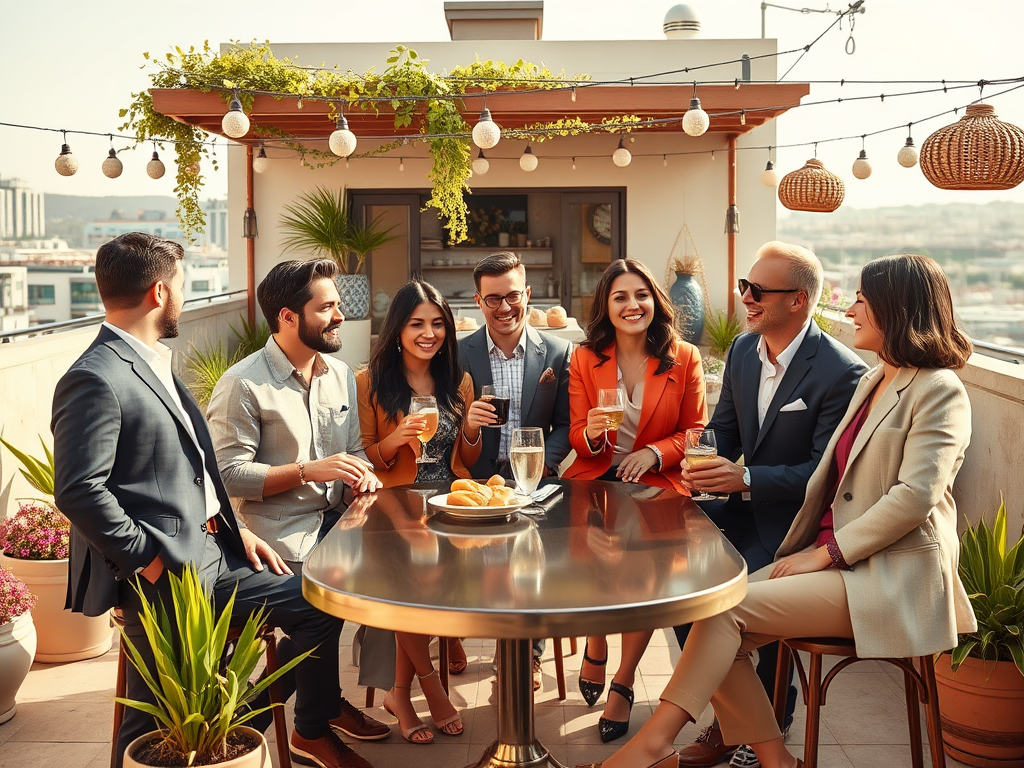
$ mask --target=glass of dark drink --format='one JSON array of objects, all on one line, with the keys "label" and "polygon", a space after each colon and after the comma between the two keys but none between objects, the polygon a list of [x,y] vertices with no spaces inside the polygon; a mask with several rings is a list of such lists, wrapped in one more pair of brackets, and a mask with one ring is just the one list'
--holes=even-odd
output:
[{"label": "glass of dark drink", "polygon": [[481,399],[494,407],[497,420],[494,424],[487,425],[493,427],[500,427],[508,423],[510,400],[507,387],[504,386],[484,385],[481,391]]}]

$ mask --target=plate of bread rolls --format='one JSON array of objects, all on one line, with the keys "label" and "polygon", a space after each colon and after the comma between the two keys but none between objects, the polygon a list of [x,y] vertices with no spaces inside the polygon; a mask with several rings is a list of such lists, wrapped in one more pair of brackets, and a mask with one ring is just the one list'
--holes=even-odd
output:
[{"label": "plate of bread rolls", "polygon": [[449,493],[436,495],[428,499],[429,504],[449,514],[462,517],[483,518],[503,517],[530,503],[530,498],[517,496],[501,476],[495,475],[483,482],[467,479],[458,479],[453,482]]}]

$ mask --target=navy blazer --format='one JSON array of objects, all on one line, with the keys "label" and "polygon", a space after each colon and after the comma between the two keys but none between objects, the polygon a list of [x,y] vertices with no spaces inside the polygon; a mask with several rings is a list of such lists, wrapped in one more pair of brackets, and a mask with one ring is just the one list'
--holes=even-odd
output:
[{"label": "navy blazer", "polygon": [[[742,493],[733,493],[722,508],[723,519],[737,519],[746,525],[752,517],[764,548],[772,554],[777,551],[803,502],[808,481],[818,464],[832,435],[846,411],[858,382],[868,368],[852,351],[825,333],[812,321],[804,338],[768,408],[763,425],[758,424],[758,393],[762,364],[757,350],[760,334],[745,333],[735,339],[727,356],[720,398],[708,427],[715,430],[719,454],[735,462],[742,455],[751,475],[750,502],[742,501]],[[802,400],[806,408],[793,407],[781,409]]]},{"label": "navy blazer", "polygon": [[[570,420],[569,405],[569,366],[572,349],[572,343],[558,337],[540,332],[527,324],[524,330],[525,344],[524,374],[521,407],[521,427],[543,427],[545,434],[545,464],[552,472],[556,472],[559,465],[570,452],[569,433]],[[459,341],[460,361],[464,370],[470,373],[473,381],[475,398],[479,399],[482,386],[493,384],[487,343],[486,326]],[[495,473],[500,441],[500,429],[482,428],[483,442],[480,458],[471,468],[473,478],[486,478]],[[541,376],[550,367],[555,375],[555,381],[540,383]]]},{"label": "navy blazer", "polygon": [[[127,580],[160,554],[167,569],[178,572],[185,563],[201,561],[205,545],[206,502],[202,460],[177,407],[147,363],[117,334],[104,326],[93,343],[58,382],[54,396],[52,425],[54,444],[56,506],[72,521],[67,608],[96,616],[121,603],[122,590],[130,588]],[[177,390],[205,454],[206,469],[215,486],[221,507],[222,539],[244,558],[244,549],[230,502],[218,472],[214,448],[201,412],[183,383],[175,376]]]}]

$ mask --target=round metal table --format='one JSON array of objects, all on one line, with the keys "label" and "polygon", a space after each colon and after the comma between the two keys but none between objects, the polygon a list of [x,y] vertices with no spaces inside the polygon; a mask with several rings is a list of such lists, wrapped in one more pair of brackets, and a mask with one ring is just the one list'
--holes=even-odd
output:
[{"label": "round metal table", "polygon": [[693,501],[674,492],[640,485],[596,481],[560,480],[558,496],[506,518],[486,522],[457,520],[430,507],[426,499],[448,488],[410,486],[380,491],[369,510],[359,515],[346,514],[307,558],[303,568],[303,590],[307,600],[325,612],[370,626],[429,635],[497,638],[497,739],[473,766],[499,768],[561,766],[534,736],[531,639],[615,633],[666,627],[715,615],[738,604],[746,594],[747,572],[743,559]]}]

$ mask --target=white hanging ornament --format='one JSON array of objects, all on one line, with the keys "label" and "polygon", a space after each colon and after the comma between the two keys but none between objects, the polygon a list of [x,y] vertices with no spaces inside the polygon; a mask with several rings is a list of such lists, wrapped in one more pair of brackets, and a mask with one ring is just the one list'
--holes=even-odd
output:
[{"label": "white hanging ornament", "polygon": [[501,128],[493,120],[489,109],[485,107],[481,112],[479,120],[472,130],[472,134],[473,142],[481,149],[490,149],[497,145],[501,137]]},{"label": "white hanging ornament", "polygon": [[120,176],[123,171],[123,166],[122,162],[117,156],[116,150],[111,148],[107,157],[103,162],[101,166],[102,173],[107,177],[112,179]]},{"label": "white hanging ornament", "polygon": [[270,167],[270,161],[266,154],[263,146],[261,145],[257,154],[254,158],[252,164],[253,170],[255,173],[262,174],[267,172]]},{"label": "white hanging ornament", "polygon": [[858,158],[854,162],[852,168],[853,175],[858,179],[864,180],[871,176],[872,171],[872,167],[866,154],[866,150],[862,149],[859,154]]},{"label": "white hanging ornament", "polygon": [[522,170],[528,172],[534,171],[538,165],[538,158],[533,154],[530,146],[528,145],[520,158],[519,163]]},{"label": "white hanging ornament", "polygon": [[147,163],[146,170],[149,177],[153,179],[159,179],[164,176],[166,169],[164,163],[160,160],[158,152],[154,150],[151,160]]},{"label": "white hanging ornament", "polygon": [[899,151],[897,156],[897,160],[900,165],[905,168],[911,168],[918,164],[919,156],[918,150],[914,144],[912,136],[908,136],[906,143]]},{"label": "white hanging ornament", "polygon": [[627,167],[631,162],[632,156],[628,149],[624,145],[624,137],[620,137],[620,141],[618,147],[612,154],[612,159],[615,165],[619,167]]},{"label": "white hanging ornament", "polygon": [[472,161],[472,168],[475,175],[483,175],[487,173],[489,169],[489,162],[485,156],[483,150],[479,150],[477,158]]},{"label": "white hanging ornament", "polygon": [[778,186],[779,180],[778,172],[774,168],[773,161],[768,160],[765,169],[762,174],[762,182],[766,187],[774,188]]},{"label": "white hanging ornament", "polygon": [[701,107],[700,99],[695,96],[691,100],[689,109],[684,115],[682,122],[682,127],[685,133],[694,137],[698,137],[706,133],[710,125],[710,117]]},{"label": "white hanging ornament", "polygon": [[58,173],[63,176],[72,176],[78,171],[78,160],[73,155],[69,146],[66,142],[62,144],[61,152],[55,162],[55,168]]},{"label": "white hanging ornament", "polygon": [[244,112],[240,101],[237,96],[237,91],[235,97],[230,101],[229,110],[222,118],[222,130],[227,137],[234,138],[242,138],[249,132],[250,126],[250,121],[248,117]]},{"label": "white hanging ornament", "polygon": [[349,128],[347,119],[343,115],[339,115],[336,120],[336,129],[331,134],[329,138],[329,146],[331,151],[336,155],[342,157],[347,157],[353,153],[357,144],[357,139],[355,135]]}]

